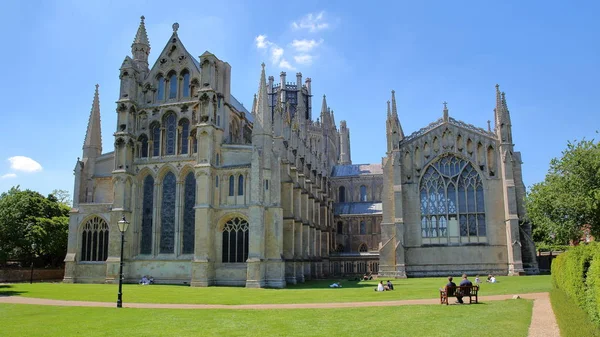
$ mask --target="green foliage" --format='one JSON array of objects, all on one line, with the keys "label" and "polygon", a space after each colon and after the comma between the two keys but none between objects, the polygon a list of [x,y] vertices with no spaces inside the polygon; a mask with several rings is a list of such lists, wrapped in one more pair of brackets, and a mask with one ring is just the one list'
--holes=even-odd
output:
[{"label": "green foliage", "polygon": [[566,150],[562,152],[562,157],[552,159],[549,171],[543,182],[533,185],[526,199],[526,206],[528,215],[534,225],[533,230],[534,241],[558,244],[568,244],[570,240],[576,241],[582,237],[582,225],[590,225],[592,235],[600,238],[600,142],[591,141],[585,140],[574,143],[569,142]]},{"label": "green foliage", "polygon": [[67,206],[71,207],[72,205],[72,200],[70,194],[67,190],[56,189],[51,192],[51,193],[54,197],[55,196],[58,201],[59,202]]},{"label": "green foliage", "polygon": [[47,198],[36,192],[29,190],[21,191],[18,186],[0,195],[0,265],[5,264],[7,260],[18,260],[28,264],[33,261],[45,265],[59,265],[62,261],[66,252],[68,232],[68,215],[70,207],[58,201],[56,197],[51,194]]},{"label": "green foliage", "polygon": [[578,337],[582,336],[591,337],[600,337],[600,330],[590,320],[590,318],[587,313],[583,310],[562,291],[558,289],[553,289],[550,293],[551,304],[560,330],[561,336],[566,337]]},{"label": "green foliage", "polygon": [[582,308],[586,308],[586,301],[585,294],[587,273],[595,254],[600,253],[600,246],[595,243],[587,245],[582,245],[575,247],[569,251],[562,254],[552,262],[552,268],[553,285],[562,290]]},{"label": "green foliage", "polygon": [[600,326],[600,253],[596,253],[593,258],[589,269],[587,275],[586,281],[585,298],[586,302],[585,303],[586,311],[588,312],[591,319],[596,325],[596,326]]}]

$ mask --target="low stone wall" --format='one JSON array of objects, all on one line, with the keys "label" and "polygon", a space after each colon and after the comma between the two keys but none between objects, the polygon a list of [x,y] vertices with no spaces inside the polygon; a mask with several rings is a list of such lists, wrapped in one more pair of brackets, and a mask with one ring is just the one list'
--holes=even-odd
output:
[{"label": "low stone wall", "polygon": [[[9,268],[7,269],[0,269],[0,282],[29,282],[31,278],[31,268]],[[58,269],[33,269],[33,281],[59,281],[63,279],[64,275],[64,268]]]}]

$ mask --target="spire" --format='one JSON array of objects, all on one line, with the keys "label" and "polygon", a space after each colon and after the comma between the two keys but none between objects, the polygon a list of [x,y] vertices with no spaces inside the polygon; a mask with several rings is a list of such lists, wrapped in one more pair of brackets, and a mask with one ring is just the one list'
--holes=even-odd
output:
[{"label": "spire", "polygon": [[403,140],[404,136],[403,130],[400,123],[397,111],[397,108],[395,94],[395,90],[392,90],[392,119],[392,123],[391,128],[392,126],[392,132],[396,131],[399,135],[399,140]]},{"label": "spire", "polygon": [[395,96],[395,90],[392,90],[392,115],[395,117],[397,117],[397,108]]},{"label": "spire", "polygon": [[101,125],[100,115],[99,92],[99,86],[100,85],[96,84],[95,91],[92,108],[90,114],[85,138],[83,148],[83,158],[98,157],[102,152]]},{"label": "spire", "polygon": [[387,104],[387,117],[389,121],[392,117],[390,105],[390,101],[388,99]]},{"label": "spire", "polygon": [[271,135],[272,131],[272,119],[271,114],[268,103],[268,97],[266,80],[265,69],[265,65],[263,62],[260,67],[262,67],[260,80],[257,100],[256,107],[256,111],[254,128],[258,130],[258,134],[262,133]]},{"label": "spire", "polygon": [[504,92],[500,92],[498,83],[496,85],[496,98],[495,119],[495,125],[496,131],[502,142],[512,143],[512,129],[510,117],[506,102],[505,94]]},{"label": "spire", "polygon": [[501,123],[502,106],[502,102],[501,93],[499,89],[499,84],[496,84],[496,106],[494,110],[495,114],[495,128],[498,129]]},{"label": "spire", "polygon": [[448,112],[447,103],[445,100],[443,103],[444,107],[443,112],[443,119],[446,123],[449,119],[449,115]]},{"label": "spire", "polygon": [[138,28],[137,32],[131,47],[132,49],[132,53],[134,60],[139,61],[146,63],[148,62],[148,56],[150,52],[150,44],[148,39],[146,30],[144,22],[145,18],[144,16],[141,16],[141,21]]}]

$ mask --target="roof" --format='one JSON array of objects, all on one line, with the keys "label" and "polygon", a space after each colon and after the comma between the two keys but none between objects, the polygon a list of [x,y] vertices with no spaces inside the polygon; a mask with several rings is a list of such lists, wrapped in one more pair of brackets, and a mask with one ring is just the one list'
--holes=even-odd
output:
[{"label": "roof", "polygon": [[357,164],[355,165],[337,165],[333,167],[332,177],[358,176],[365,175],[383,175],[383,172],[381,164]]},{"label": "roof", "polygon": [[253,123],[254,121],[253,117],[255,117],[232,95],[230,95],[230,104],[237,110],[245,113],[245,117],[251,122]]},{"label": "roof", "polygon": [[350,202],[348,203],[340,203],[334,204],[334,215],[375,215],[382,214],[382,202]]}]

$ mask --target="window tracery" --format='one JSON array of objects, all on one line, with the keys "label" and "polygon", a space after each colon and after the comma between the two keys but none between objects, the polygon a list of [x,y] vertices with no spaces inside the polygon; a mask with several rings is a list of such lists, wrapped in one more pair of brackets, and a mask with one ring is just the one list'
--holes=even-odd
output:
[{"label": "window tracery", "polygon": [[249,227],[248,223],[244,218],[234,217],[226,222],[223,227],[222,238],[222,263],[236,263],[245,262],[248,257],[249,233]]},{"label": "window tracery", "polygon": [[190,254],[194,253],[195,231],[195,208],[194,210],[196,193],[196,180],[193,172],[191,172],[186,175],[184,186],[183,228],[183,241],[182,254]]},{"label": "window tracery", "polygon": [[161,221],[160,240],[160,254],[170,254],[174,253],[174,237],[175,215],[176,178],[172,172],[168,172],[164,177],[162,185]]},{"label": "window tracery", "polygon": [[180,154],[188,154],[189,142],[189,122],[187,119],[183,119],[178,123],[181,127],[180,142]]},{"label": "window tracery", "polygon": [[94,216],[85,223],[82,230],[81,253],[81,261],[106,261],[108,254],[109,232],[109,227],[105,220],[97,216]]},{"label": "window tracery", "polygon": [[362,243],[359,247],[359,252],[368,252],[368,248],[366,244]]},{"label": "window tracery", "polygon": [[445,156],[428,167],[423,176],[420,183],[421,231],[422,237],[426,238],[447,237],[486,237],[485,209],[482,179],[470,162],[453,156]]},{"label": "window tracery", "polygon": [[149,175],[144,179],[143,185],[143,189],[142,214],[140,254],[152,254],[152,233],[153,211],[153,202],[154,182],[154,178]]},{"label": "window tracery", "polygon": [[176,129],[176,119],[175,114],[171,113],[165,118],[166,139],[165,142],[165,155],[175,155]]}]

